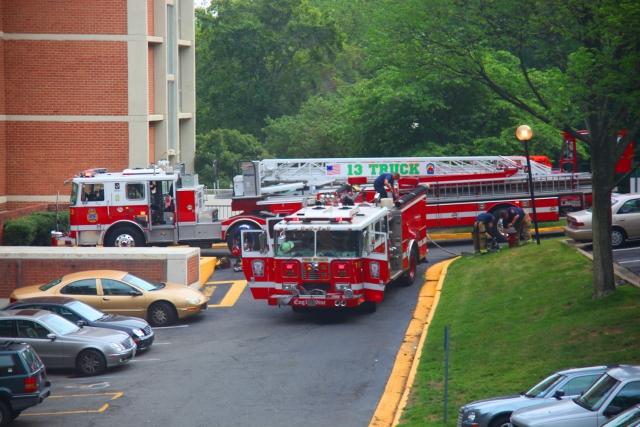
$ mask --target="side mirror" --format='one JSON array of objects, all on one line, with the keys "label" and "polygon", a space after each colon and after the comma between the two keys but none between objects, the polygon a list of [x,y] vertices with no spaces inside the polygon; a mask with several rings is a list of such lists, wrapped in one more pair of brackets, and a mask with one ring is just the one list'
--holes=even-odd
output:
[{"label": "side mirror", "polygon": [[565,395],[565,394],[564,390],[560,389],[558,391],[557,389],[553,396],[555,398],[559,400],[561,400]]},{"label": "side mirror", "polygon": [[140,296],[143,294],[140,292],[135,290],[131,290],[129,293],[130,296]]},{"label": "side mirror", "polygon": [[55,341],[57,337],[57,335],[52,333],[48,334],[47,333],[47,338],[51,340],[51,341]]},{"label": "side mirror", "polygon": [[603,413],[604,417],[611,417],[617,415],[622,412],[623,408],[616,406],[611,405],[607,407]]},{"label": "side mirror", "polygon": [[78,320],[75,324],[81,328],[85,326],[86,326],[86,322],[83,320]]}]

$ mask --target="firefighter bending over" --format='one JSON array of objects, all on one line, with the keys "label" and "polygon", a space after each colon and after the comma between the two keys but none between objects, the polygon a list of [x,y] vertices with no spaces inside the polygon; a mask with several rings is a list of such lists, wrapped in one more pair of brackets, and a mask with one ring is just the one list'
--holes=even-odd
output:
[{"label": "firefighter bending over", "polygon": [[506,211],[502,211],[501,216],[505,228],[514,227],[520,240],[528,243],[531,239],[531,217],[522,209],[518,207],[511,207]]},{"label": "firefighter bending over", "polygon": [[491,239],[492,247],[496,246],[501,239],[499,238],[496,225],[496,218],[491,213],[485,212],[478,215],[474,223],[472,232],[473,238],[474,252],[487,253],[487,238]]},{"label": "firefighter bending over", "polygon": [[374,183],[374,187],[377,193],[380,194],[380,198],[388,198],[388,191],[392,193],[392,197],[394,194],[394,181],[399,180],[400,176],[397,172],[393,174],[389,173],[384,173],[377,177]]}]

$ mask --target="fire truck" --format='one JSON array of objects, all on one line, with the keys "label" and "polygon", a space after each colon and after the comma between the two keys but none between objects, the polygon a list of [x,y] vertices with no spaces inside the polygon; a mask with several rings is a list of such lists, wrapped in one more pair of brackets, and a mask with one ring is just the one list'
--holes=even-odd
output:
[{"label": "fire truck", "polygon": [[[341,184],[348,184],[366,190],[380,174],[397,172],[401,175],[400,188],[409,188],[419,185],[428,185],[426,215],[428,228],[470,226],[479,213],[488,211],[498,215],[500,211],[512,206],[522,207],[527,213],[532,211],[525,156],[455,156],[451,157],[283,159],[266,159],[261,161],[243,162],[241,175],[234,177],[234,194],[231,205],[236,214],[221,222],[222,238],[233,248],[239,249],[240,233],[244,230],[265,228],[268,218],[287,215],[305,206],[310,196],[329,196]],[[591,174],[573,171],[564,172],[551,169],[550,162],[538,160],[531,163],[538,221],[556,221],[561,213],[585,208],[591,205]]]},{"label": "fire truck", "polygon": [[214,209],[206,207],[204,201],[204,186],[198,184],[196,176],[186,175],[168,168],[153,167],[144,169],[127,169],[121,172],[110,173],[105,169],[92,169],[84,171],[72,179],[70,202],[70,237],[79,245],[99,245],[125,247],[149,244],[172,244],[181,243],[210,246],[214,239],[220,237],[221,227]]},{"label": "fire truck", "polygon": [[264,230],[246,230],[241,233],[242,267],[253,297],[267,301],[269,305],[290,305],[295,311],[311,307],[325,308],[360,307],[367,312],[375,311],[377,304],[384,300],[385,289],[393,282],[408,286],[415,283],[417,264],[427,256],[426,186],[418,186],[409,190],[404,190],[397,200],[385,199],[372,203],[357,203],[353,205],[321,204],[305,207],[292,214],[270,220],[273,225]]}]

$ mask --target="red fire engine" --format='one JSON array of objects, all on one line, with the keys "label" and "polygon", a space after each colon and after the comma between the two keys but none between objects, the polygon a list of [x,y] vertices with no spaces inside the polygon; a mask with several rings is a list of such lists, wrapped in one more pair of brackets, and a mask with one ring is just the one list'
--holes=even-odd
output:
[{"label": "red fire engine", "polygon": [[[427,224],[428,228],[441,227],[470,226],[478,214],[488,211],[495,214],[511,206],[518,206],[531,212],[530,197],[524,156],[457,156],[453,157],[368,158],[292,159],[270,159],[242,163],[242,175],[234,177],[234,194],[231,206],[237,214],[222,221],[222,236],[232,248],[239,250],[240,231],[264,228],[269,217],[287,215],[305,206],[306,195],[315,195],[329,187],[347,183],[367,188],[380,173],[401,173],[400,187],[412,187],[418,184],[428,184]],[[562,211],[579,210],[591,204],[591,177],[589,173],[553,171],[548,162],[532,161],[533,184],[536,195],[537,221],[556,221]],[[280,192],[296,192],[295,195],[274,195]]]},{"label": "red fire engine", "polygon": [[153,167],[149,169],[128,169],[118,173],[109,173],[104,169],[94,169],[85,171],[72,179],[72,187],[70,200],[70,235],[78,245],[133,246],[142,246],[146,244],[168,244],[181,243],[210,245],[214,239],[220,236],[220,224],[213,209],[207,209],[204,204],[204,186],[197,183],[197,177],[186,175]]},{"label": "red fire engine", "polygon": [[269,305],[291,305],[294,310],[309,307],[361,307],[367,311],[374,311],[377,303],[383,301],[386,288],[394,280],[407,287],[415,281],[417,264],[427,256],[426,215],[426,186],[419,186],[404,192],[395,202],[391,199],[383,199],[378,203],[358,203],[354,205],[319,205],[306,207],[283,218],[273,218],[274,225],[266,230],[247,230],[242,232],[242,266],[254,299],[267,299]]}]

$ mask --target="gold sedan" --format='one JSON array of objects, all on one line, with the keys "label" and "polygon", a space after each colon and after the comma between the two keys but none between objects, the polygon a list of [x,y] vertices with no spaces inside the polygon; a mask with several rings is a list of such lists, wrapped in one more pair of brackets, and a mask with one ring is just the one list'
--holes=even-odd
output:
[{"label": "gold sedan", "polygon": [[10,302],[27,298],[49,296],[64,296],[71,297],[84,302],[104,312],[146,318],[152,326],[164,326],[172,323],[177,320],[196,314],[207,308],[208,298],[200,292],[184,285],[168,283],[152,283],[126,272],[111,270],[94,270],[68,274],[42,285],[29,286],[15,289],[10,296]]}]

